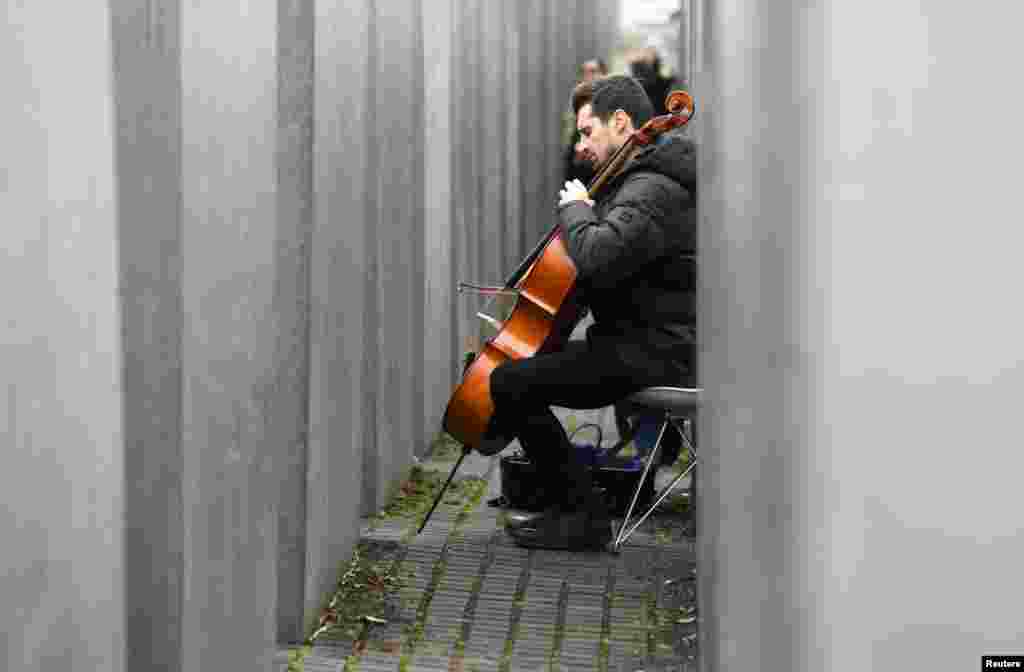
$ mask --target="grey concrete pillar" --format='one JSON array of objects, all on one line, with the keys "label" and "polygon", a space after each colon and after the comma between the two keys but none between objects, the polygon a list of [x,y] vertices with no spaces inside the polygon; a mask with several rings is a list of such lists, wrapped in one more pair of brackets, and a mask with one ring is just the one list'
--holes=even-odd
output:
[{"label": "grey concrete pillar", "polygon": [[[479,132],[478,100],[479,90],[479,39],[478,0],[453,0],[453,20],[454,24],[453,51],[461,56],[454,59],[452,113],[453,126],[459,137],[454,139],[453,172],[454,213],[453,224],[453,281],[488,281],[480,275],[481,269],[479,264],[480,180]],[[455,346],[459,355],[468,350],[476,350],[480,344],[478,321],[474,314],[481,304],[475,295],[461,294],[455,298]],[[461,368],[457,377],[461,378]]]},{"label": "grey concrete pillar", "polygon": [[36,3],[10,3],[0,27],[0,76],[5,88],[0,114],[5,136],[1,175],[0,279],[3,283],[3,326],[0,337],[0,366],[4,373],[0,434],[5,460],[0,481],[5,500],[0,525],[5,550],[0,561],[0,667],[11,670],[59,672],[81,669],[124,670],[126,613],[124,569],[125,470],[121,330],[119,299],[115,141],[116,115],[111,73],[111,25],[107,2],[85,2],[63,7],[58,21],[49,7]]},{"label": "grey concrete pillar", "polygon": [[525,239],[524,252],[528,252],[535,246],[546,227],[545,212],[549,213],[545,164],[547,160],[546,145],[549,139],[546,130],[551,121],[547,116],[545,74],[546,32],[544,28],[546,19],[542,3],[538,0],[528,0],[521,4],[523,73],[520,80],[521,88],[524,140],[521,151],[529,163],[531,169],[525,172],[523,183],[525,206],[525,218],[523,232]]},{"label": "grey concrete pillar", "polygon": [[181,153],[180,11],[177,1],[153,2],[144,12],[127,2],[112,2],[113,69],[117,115],[118,233],[122,307],[122,347],[124,354],[125,564],[127,669],[149,669],[156,660],[167,670],[182,669],[182,602],[185,583],[184,510],[182,432],[182,291],[183,273],[181,209],[182,188]]},{"label": "grey concrete pillar", "polygon": [[558,70],[562,86],[565,91],[562,95],[562,109],[566,107],[565,101],[569,99],[568,92],[571,88],[576,78],[580,61],[578,43],[579,24],[576,18],[576,0],[566,0],[559,4],[559,17],[560,31],[563,37],[560,52],[561,65]]},{"label": "grey concrete pillar", "polygon": [[[309,457],[310,361],[310,253],[313,243],[314,181],[313,171],[314,37],[314,5],[306,0],[278,0],[277,80],[278,103],[276,163],[277,183],[277,203],[275,227],[275,252],[272,309],[276,331],[272,360],[278,367],[266,392],[273,421],[268,425],[270,448],[274,453],[281,496],[278,506],[277,641],[288,642],[302,639],[303,605],[310,600],[305,591],[307,538],[306,513]],[[339,535],[338,542],[348,541],[348,535]]]},{"label": "grey concrete pillar", "polygon": [[374,450],[364,454],[364,513],[376,512],[386,501],[393,485],[411,461],[414,445],[422,441],[422,365],[421,352],[423,286],[421,277],[422,223],[422,193],[416,179],[422,139],[422,100],[415,97],[422,70],[417,0],[392,1],[371,3],[369,104],[372,114],[368,126],[371,162],[370,174],[377,178],[367,186],[372,200],[368,213],[373,231],[373,245],[367,244],[367,253],[376,255],[375,330],[368,333],[377,349],[375,378],[368,378],[363,394],[376,394]]},{"label": "grey concrete pillar", "polygon": [[481,119],[478,152],[480,156],[481,174],[481,218],[478,223],[481,230],[480,251],[483,266],[489,270],[487,281],[501,284],[504,280],[505,240],[507,205],[505,198],[506,128],[510,105],[503,84],[505,80],[505,46],[507,30],[503,22],[502,2],[498,0],[480,0],[480,88],[476,91],[480,104]]},{"label": "grey concrete pillar", "polygon": [[181,16],[182,131],[183,364],[184,539],[186,575],[182,623],[183,669],[247,668],[265,670],[273,656],[276,627],[279,486],[276,470],[283,447],[274,443],[275,423],[292,421],[274,413],[280,409],[276,393],[281,369],[293,363],[275,359],[283,349],[280,339],[294,336],[275,309],[276,272],[292,273],[278,264],[279,242],[277,230],[277,5],[237,6],[184,3]]},{"label": "grey concrete pillar", "polygon": [[348,558],[358,533],[358,520],[363,494],[363,453],[373,449],[376,423],[375,401],[368,363],[375,360],[377,319],[375,313],[376,255],[367,253],[377,225],[370,220],[371,151],[366,129],[374,117],[368,106],[370,9],[366,3],[322,1],[315,3],[315,121],[313,173],[315,199],[311,254],[311,288],[309,438],[306,496],[300,522],[305,532],[302,604],[305,636],[321,599],[337,579],[338,566]]},{"label": "grey concrete pillar", "polygon": [[705,3],[699,96],[702,100],[700,289],[701,376],[708,398],[701,432],[700,595],[702,670],[813,670],[978,669],[983,653],[1021,653],[1020,568],[1024,562],[1024,534],[1018,502],[1023,465],[1016,408],[1024,390],[1020,350],[1024,321],[1016,307],[1024,275],[1019,259],[1024,237],[1013,216],[1018,209],[1014,144],[1019,138],[1020,89],[1007,85],[1023,55],[1015,36],[1024,16],[1018,4],[988,3],[965,14],[960,7],[901,2],[887,4],[883,31],[872,5],[826,2],[798,8],[758,2]]},{"label": "grey concrete pillar", "polygon": [[583,14],[583,38],[584,42],[583,53],[583,58],[602,58],[607,65],[610,59],[610,54],[604,49],[597,31],[600,21],[600,17],[598,13],[600,10],[600,4],[589,4]]},{"label": "grey concrete pillar", "polygon": [[539,102],[544,112],[541,124],[537,129],[538,137],[543,138],[544,178],[540,190],[540,210],[535,237],[540,238],[554,225],[554,209],[557,204],[557,193],[562,184],[563,172],[561,168],[561,119],[567,94],[564,85],[563,67],[561,54],[565,47],[564,36],[560,20],[560,9],[557,3],[545,3],[541,14],[543,37],[543,58],[540,74],[544,83],[544,96]]},{"label": "grey concrete pillar", "polygon": [[528,168],[522,165],[524,156],[522,149],[525,140],[523,136],[531,130],[523,124],[523,111],[525,103],[523,97],[523,28],[520,16],[522,9],[521,3],[500,3],[501,23],[504,34],[503,102],[504,106],[504,145],[503,166],[504,183],[501,198],[505,205],[503,252],[501,268],[502,279],[506,279],[524,258],[528,243],[523,228],[525,211],[523,181]]},{"label": "grey concrete pillar", "polygon": [[691,58],[690,50],[691,46],[690,32],[691,16],[691,0],[679,0],[679,19],[678,62],[675,69],[678,80],[678,84],[687,88],[691,87],[691,70],[690,66]]},{"label": "grey concrete pillar", "polygon": [[455,0],[439,0],[425,5],[422,12],[423,68],[424,149],[423,197],[424,319],[430,321],[431,327],[423,329],[424,395],[424,430],[429,437],[440,430],[443,413],[454,388],[456,373],[461,374],[460,349],[454,326],[457,313],[454,274],[454,202],[457,197],[454,179],[454,156],[460,132],[454,125],[453,97],[458,96],[459,88],[454,76]]},{"label": "grey concrete pillar", "polygon": [[619,0],[596,0],[595,21],[594,30],[596,38],[595,50],[603,55],[606,59],[610,58],[612,50],[617,46],[619,29],[618,19],[619,11]]}]

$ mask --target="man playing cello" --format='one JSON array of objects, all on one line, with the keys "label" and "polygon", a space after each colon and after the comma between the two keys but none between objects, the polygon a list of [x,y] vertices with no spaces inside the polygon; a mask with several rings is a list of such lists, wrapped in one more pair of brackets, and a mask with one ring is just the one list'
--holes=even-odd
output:
[{"label": "man playing cello", "polygon": [[[546,492],[557,493],[542,514],[510,517],[506,528],[517,544],[529,547],[571,549],[603,547],[611,538],[610,516],[594,489],[588,469],[578,461],[564,429],[549,406],[582,409],[604,408],[643,388],[660,385],[693,386],[695,353],[696,215],[696,161],[694,144],[677,131],[660,135],[656,142],[640,149],[606,185],[593,202],[581,182],[566,182],[558,203],[559,230],[578,273],[576,282],[594,319],[583,341],[571,341],[560,351],[502,362],[490,375],[490,390],[495,410],[488,432],[503,447],[513,436],[550,482],[544,484]],[[629,76],[613,76],[576,86],[572,103],[581,137],[576,151],[599,172],[625,140],[653,116],[653,106],[639,83]],[[487,454],[486,444],[477,449]]]}]

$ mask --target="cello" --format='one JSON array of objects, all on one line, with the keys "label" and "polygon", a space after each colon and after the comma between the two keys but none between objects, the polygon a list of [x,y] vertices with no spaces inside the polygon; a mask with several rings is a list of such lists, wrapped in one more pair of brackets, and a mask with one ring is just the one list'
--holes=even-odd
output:
[{"label": "cello", "polygon": [[[466,455],[473,449],[488,457],[499,452],[510,442],[487,434],[489,424],[494,414],[494,404],[490,394],[490,374],[507,360],[525,358],[562,349],[585,311],[576,285],[577,271],[556,223],[520,264],[502,287],[489,287],[460,282],[457,289],[460,293],[468,289],[487,294],[515,296],[515,305],[506,320],[500,322],[480,313],[479,317],[490,323],[497,331],[465,365],[462,380],[450,398],[442,422],[442,428],[462,445],[462,453],[420,527],[421,531]],[[588,198],[594,199],[613,176],[619,173],[638,148],[651,144],[661,134],[687,124],[695,114],[693,97],[683,90],[671,91],[665,100],[668,114],[652,118],[639,129],[634,131],[610,158],[587,187]]]}]

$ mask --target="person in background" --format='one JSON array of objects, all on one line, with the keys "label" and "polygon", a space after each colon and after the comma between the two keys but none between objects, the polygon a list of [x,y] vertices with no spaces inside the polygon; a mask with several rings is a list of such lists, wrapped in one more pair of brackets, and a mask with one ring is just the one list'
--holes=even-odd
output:
[{"label": "person in background", "polygon": [[[580,139],[580,133],[576,126],[576,116],[570,108],[563,117],[563,124],[562,141],[565,148],[563,152],[564,180],[569,181],[578,180],[586,185],[594,176],[592,164],[576,156],[575,148]],[[578,72],[578,83],[588,83],[608,74],[607,66],[602,59],[591,59],[582,63]]]},{"label": "person in background", "polygon": [[630,74],[640,82],[654,107],[656,116],[667,114],[665,106],[665,99],[676,83],[674,78],[663,76],[661,59],[656,49],[650,47],[640,51],[638,55],[630,63]]}]

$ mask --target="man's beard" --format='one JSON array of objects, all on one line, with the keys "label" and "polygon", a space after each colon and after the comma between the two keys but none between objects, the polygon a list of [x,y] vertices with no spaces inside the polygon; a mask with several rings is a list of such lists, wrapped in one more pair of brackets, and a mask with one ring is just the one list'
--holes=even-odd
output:
[{"label": "man's beard", "polygon": [[575,162],[578,167],[583,169],[589,171],[592,176],[596,176],[607,166],[611,159],[622,145],[616,146],[612,145],[609,149],[607,156],[604,160],[599,160],[594,154],[577,155]]},{"label": "man's beard", "polygon": [[575,155],[573,162],[573,173],[585,184],[592,180],[596,173],[593,161],[584,155]]}]

